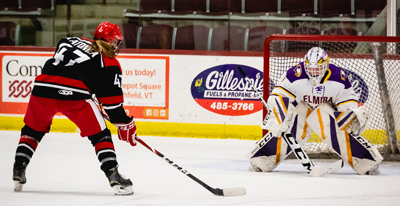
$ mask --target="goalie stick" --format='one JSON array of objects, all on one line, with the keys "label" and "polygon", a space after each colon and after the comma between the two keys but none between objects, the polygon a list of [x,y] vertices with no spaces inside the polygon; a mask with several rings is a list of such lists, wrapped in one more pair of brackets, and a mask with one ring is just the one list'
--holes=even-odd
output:
[{"label": "goalie stick", "polygon": [[[307,155],[302,149],[298,143],[294,143],[295,139],[290,133],[282,133],[287,136],[284,138],[285,142],[291,147],[292,151],[296,151],[295,152],[296,157],[300,160],[303,166],[307,169],[308,173],[312,176],[323,176],[323,175],[331,173],[343,167],[343,161],[341,160],[337,161],[326,167],[320,167],[313,165],[311,161],[308,162],[307,159],[309,159]],[[272,133],[273,132],[268,132],[263,138],[256,142],[256,147],[251,151],[245,154],[245,156],[249,159],[255,155],[255,153],[271,140],[273,138]],[[287,140],[292,140],[289,142],[285,141]],[[310,167],[312,167],[311,171],[310,172]]]},{"label": "goalie stick", "polygon": [[[288,144],[298,160],[300,161],[303,166],[311,176],[322,176],[336,171],[343,167],[344,163],[343,159],[335,162],[325,167],[319,167],[315,166],[293,136],[289,131],[282,131],[281,135],[284,140]],[[271,111],[268,107],[266,102],[257,92],[252,83],[239,65],[237,68],[242,75],[253,91],[256,97],[260,100],[267,111],[269,112]],[[263,144],[266,144],[271,138],[272,134],[267,135],[267,139],[263,140]],[[260,147],[262,145],[257,145]]]},{"label": "goalie stick", "polygon": [[[186,170],[179,166],[171,160],[163,155],[162,153],[151,147],[141,139],[140,138],[136,136],[136,141],[137,141],[145,147],[161,158],[187,176],[205,188],[212,193],[217,196],[236,196],[245,195],[247,190],[243,187],[227,188],[219,189],[221,188],[214,188],[208,185],[190,173]],[[99,106],[100,113],[102,114],[103,118],[109,121],[109,117],[105,114],[104,114],[102,105],[96,100],[98,99],[93,99],[95,103]]]}]

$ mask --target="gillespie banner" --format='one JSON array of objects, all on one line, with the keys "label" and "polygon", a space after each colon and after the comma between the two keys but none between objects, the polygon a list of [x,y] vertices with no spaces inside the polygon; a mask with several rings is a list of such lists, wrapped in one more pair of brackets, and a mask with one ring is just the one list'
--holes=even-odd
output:
[{"label": "gillespie banner", "polygon": [[219,65],[205,70],[195,77],[191,85],[191,92],[194,99],[197,103],[205,109],[218,114],[225,115],[237,116],[251,114],[261,110],[262,108],[262,104],[256,96],[237,68],[239,66],[241,66],[249,78],[258,93],[262,96],[263,82],[263,72],[249,66],[233,64],[225,64],[223,65]]}]

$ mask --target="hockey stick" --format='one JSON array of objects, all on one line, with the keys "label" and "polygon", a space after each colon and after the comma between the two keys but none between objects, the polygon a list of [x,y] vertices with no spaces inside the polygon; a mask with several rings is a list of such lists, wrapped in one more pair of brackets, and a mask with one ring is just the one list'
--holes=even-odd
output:
[{"label": "hockey stick", "polygon": [[[186,170],[179,166],[171,160],[163,155],[162,153],[151,147],[141,139],[140,138],[136,136],[136,140],[140,143],[145,147],[174,167],[193,180],[198,183],[212,193],[217,196],[236,196],[245,195],[247,190],[243,187],[227,188],[219,189],[221,188],[214,188],[208,185],[190,173]],[[99,110],[102,115],[104,119],[110,121],[109,117],[105,114],[104,114],[102,105],[96,100],[98,99],[93,99],[94,102],[99,106]]]},{"label": "hockey stick", "polygon": [[[333,163],[330,165],[326,167],[318,167],[314,166],[314,165],[308,156],[304,151],[290,132],[291,131],[282,131],[281,136],[282,134],[282,137],[289,146],[297,158],[301,163],[303,166],[311,176],[321,176],[338,170],[343,167],[344,164],[343,159]],[[237,68],[251,88],[255,94],[255,95],[262,103],[265,108],[268,112],[269,112],[273,111],[269,109],[267,104],[265,100],[258,94],[254,86],[247,76],[244,72],[242,68],[239,66]],[[270,137],[265,140],[270,140],[271,138]],[[266,144],[264,142],[264,141],[262,143]]]},{"label": "hockey stick", "polygon": [[222,189],[218,188],[214,188],[208,185],[190,173],[186,170],[179,166],[171,160],[155,149],[151,147],[138,137],[137,138],[136,140],[148,149],[163,159],[168,163],[174,167],[193,180],[198,183],[212,193],[217,196],[234,196],[245,195],[246,191],[244,187],[226,188]]}]

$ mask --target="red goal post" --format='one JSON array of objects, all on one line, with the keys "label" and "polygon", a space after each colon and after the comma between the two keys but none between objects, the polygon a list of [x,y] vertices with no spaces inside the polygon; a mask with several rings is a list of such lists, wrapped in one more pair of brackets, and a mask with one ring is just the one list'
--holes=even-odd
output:
[{"label": "red goal post", "polygon": [[[263,93],[264,100],[268,99],[269,94],[279,78],[291,67],[302,61],[306,53],[311,47],[318,46],[324,49],[328,54],[331,59],[331,63],[343,68],[360,98],[360,104],[364,105],[369,113],[369,119],[366,130],[363,134],[370,142],[377,146],[381,153],[390,154],[398,153],[400,133],[400,37],[362,36],[307,35],[284,35],[278,34],[269,36],[264,43],[264,86],[263,91],[269,91]],[[314,133],[304,148],[307,153],[314,154],[333,153]],[[263,118],[267,111],[263,109]]]}]

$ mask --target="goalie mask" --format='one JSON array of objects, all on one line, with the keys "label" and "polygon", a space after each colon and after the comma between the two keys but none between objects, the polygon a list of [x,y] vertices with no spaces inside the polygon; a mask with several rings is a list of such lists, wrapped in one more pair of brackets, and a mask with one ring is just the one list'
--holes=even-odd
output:
[{"label": "goalie mask", "polygon": [[116,56],[119,52],[121,48],[123,38],[122,33],[118,25],[107,22],[104,22],[99,25],[95,31],[94,36],[94,40],[101,40],[105,41],[109,43],[114,47],[115,54]]},{"label": "goalie mask", "polygon": [[321,48],[317,47],[314,47],[309,50],[305,56],[304,62],[305,70],[307,74],[311,80],[314,86],[318,83],[320,82],[321,78],[325,73],[327,69],[329,64],[329,60],[330,60],[326,52]]}]

